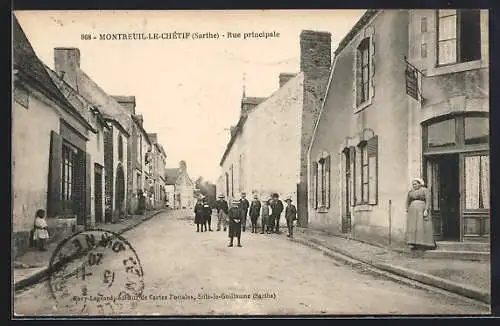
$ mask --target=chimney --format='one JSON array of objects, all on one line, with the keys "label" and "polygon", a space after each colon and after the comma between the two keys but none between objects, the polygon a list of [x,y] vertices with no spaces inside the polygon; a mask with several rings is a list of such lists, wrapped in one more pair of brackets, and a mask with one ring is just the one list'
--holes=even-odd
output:
[{"label": "chimney", "polygon": [[142,114],[137,114],[139,115],[135,115],[135,117],[138,121],[141,127],[143,127],[143,123],[144,119]]},{"label": "chimney", "polygon": [[242,98],[241,107],[241,113],[242,115],[246,115],[258,105],[266,99],[267,98],[255,97],[244,97]]},{"label": "chimney", "polygon": [[74,89],[78,91],[78,85],[77,80],[78,70],[80,67],[80,52],[78,48],[73,48],[55,47],[54,50],[54,65],[56,73],[66,82]]},{"label": "chimney", "polygon": [[279,76],[279,86],[280,88],[285,84],[291,79],[295,77],[296,75],[297,74],[289,73],[280,73]]},{"label": "chimney", "polygon": [[132,115],[135,115],[135,109],[136,105],[135,96],[112,96],[115,101],[119,103],[126,111]]},{"label": "chimney", "polygon": [[300,66],[301,71],[305,73],[306,78],[310,75],[311,79],[321,78],[324,73],[329,74],[331,63],[331,33],[318,31],[303,30],[300,35],[300,47],[301,51]]}]

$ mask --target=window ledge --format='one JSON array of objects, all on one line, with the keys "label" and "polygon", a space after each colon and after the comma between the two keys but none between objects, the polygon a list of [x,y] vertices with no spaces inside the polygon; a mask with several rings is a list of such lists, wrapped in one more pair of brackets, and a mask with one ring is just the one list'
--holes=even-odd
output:
[{"label": "window ledge", "polygon": [[372,104],[372,100],[370,97],[370,99],[358,105],[354,108],[354,114],[356,114],[362,111]]},{"label": "window ledge", "polygon": [[488,63],[481,60],[475,60],[473,61],[458,63],[449,64],[440,66],[436,66],[429,70],[429,73],[424,77],[430,77],[437,76],[445,74],[455,73],[469,70],[473,70],[488,67]]},{"label": "window ledge", "polygon": [[354,210],[355,212],[364,211],[372,211],[373,207],[372,205],[366,204],[362,204],[360,205],[354,206]]},{"label": "window ledge", "polygon": [[326,213],[328,212],[328,208],[325,206],[321,206],[317,208],[316,207],[316,212],[319,213]]}]

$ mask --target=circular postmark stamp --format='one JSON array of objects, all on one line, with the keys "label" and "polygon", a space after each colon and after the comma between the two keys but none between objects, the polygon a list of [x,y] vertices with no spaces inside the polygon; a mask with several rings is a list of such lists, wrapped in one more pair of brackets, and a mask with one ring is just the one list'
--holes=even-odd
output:
[{"label": "circular postmark stamp", "polygon": [[94,229],[79,232],[64,240],[58,245],[51,258],[49,266],[49,285],[51,294],[57,303],[57,307],[66,313],[71,313],[91,315],[109,315],[119,313],[127,313],[136,306],[144,291],[143,269],[136,252],[127,240],[118,234],[106,230]]}]

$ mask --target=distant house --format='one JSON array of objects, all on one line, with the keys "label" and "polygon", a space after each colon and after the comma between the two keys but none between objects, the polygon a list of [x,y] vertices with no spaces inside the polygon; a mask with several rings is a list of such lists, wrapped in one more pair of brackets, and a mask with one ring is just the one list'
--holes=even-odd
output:
[{"label": "distant house", "polygon": [[167,168],[165,172],[165,187],[167,203],[171,208],[178,209],[193,209],[195,202],[195,186],[187,172],[186,161],[181,161],[179,164],[179,168]]}]

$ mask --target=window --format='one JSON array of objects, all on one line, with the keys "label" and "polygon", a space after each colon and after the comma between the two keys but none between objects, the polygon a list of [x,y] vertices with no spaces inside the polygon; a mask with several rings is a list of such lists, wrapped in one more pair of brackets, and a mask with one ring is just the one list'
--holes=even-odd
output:
[{"label": "window", "polygon": [[462,9],[460,10],[450,9],[438,10],[437,18],[438,20],[437,29],[438,38],[437,42],[438,54],[437,52],[438,60],[437,61],[438,65],[442,65],[479,60],[481,56],[480,23],[480,10],[474,9]]},{"label": "window", "polygon": [[225,173],[226,189],[226,196],[228,199],[229,195],[229,176],[227,172]]},{"label": "window", "polygon": [[121,135],[118,135],[118,159],[121,161],[123,161],[123,140]]},{"label": "window", "polygon": [[317,162],[313,162],[313,197],[315,208],[323,207],[330,208],[330,166],[331,162],[329,155],[320,158]]},{"label": "window", "polygon": [[421,17],[421,33],[426,33],[427,31],[427,17],[423,17],[422,19]]},{"label": "window", "polygon": [[467,117],[464,119],[465,123],[465,144],[468,145],[480,144],[489,142],[489,119],[485,117]]},{"label": "window", "polygon": [[100,150],[101,136],[101,134],[99,130],[98,130],[96,134],[97,150]]},{"label": "window", "polygon": [[62,147],[62,154],[61,177],[61,195],[62,207],[64,211],[73,211],[73,192],[74,182],[74,170],[76,161],[77,149],[66,143],[64,143]]},{"label": "window", "polygon": [[378,136],[374,136],[366,141],[362,141],[358,146],[358,150],[359,156],[358,160],[354,162],[354,171],[356,171],[357,182],[357,188],[355,192],[356,199],[356,203],[364,205],[368,204],[371,205],[376,205],[378,200]]},{"label": "window", "polygon": [[444,147],[454,145],[456,144],[455,135],[456,137],[455,126],[455,119],[449,119],[430,125],[428,128],[428,132],[427,143],[428,147]]},{"label": "window", "polygon": [[370,38],[365,38],[360,44],[357,49],[356,64],[356,102],[357,106],[358,106],[368,101],[370,94],[370,85],[371,81],[370,74]]},{"label": "window", "polygon": [[427,45],[426,43],[422,43],[421,46],[421,58],[426,58],[427,56]]},{"label": "window", "polygon": [[478,155],[476,156],[469,156],[465,157],[465,209],[468,210],[489,209],[489,192],[490,194],[489,185],[489,155]]},{"label": "window", "polygon": [[141,174],[139,173],[137,173],[137,189],[139,189],[137,190],[142,189],[142,185]]}]

